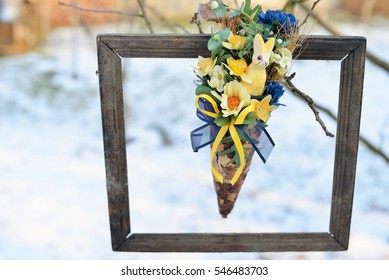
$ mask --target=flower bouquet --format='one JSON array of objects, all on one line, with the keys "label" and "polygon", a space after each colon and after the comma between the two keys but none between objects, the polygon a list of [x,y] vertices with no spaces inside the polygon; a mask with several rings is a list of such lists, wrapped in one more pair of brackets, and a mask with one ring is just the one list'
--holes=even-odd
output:
[{"label": "flower bouquet", "polygon": [[234,9],[227,6],[220,0],[199,5],[198,15],[202,20],[216,22],[221,25],[221,29],[212,35],[208,42],[209,57],[199,57],[195,72],[198,79],[196,93],[195,104],[197,108],[197,115],[205,124],[191,132],[192,147],[195,152],[204,146],[211,145],[210,159],[214,184],[220,213],[224,219],[232,210],[249,169],[254,153],[258,154],[264,163],[273,149],[274,143],[265,128],[272,112],[280,106],[279,100],[284,92],[281,82],[290,69],[292,62],[292,55],[298,41],[298,23],[293,14],[288,14],[280,10],[269,10],[264,13],[261,6],[257,5],[253,8],[249,0],[244,1],[239,9]]}]

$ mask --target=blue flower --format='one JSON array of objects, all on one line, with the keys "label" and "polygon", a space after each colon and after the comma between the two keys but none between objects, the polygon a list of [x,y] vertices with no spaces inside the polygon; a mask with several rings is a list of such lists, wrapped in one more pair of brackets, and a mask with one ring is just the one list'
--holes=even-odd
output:
[{"label": "blue flower", "polygon": [[272,105],[281,106],[279,105],[286,106],[283,104],[278,103],[280,97],[281,98],[282,97],[285,90],[284,90],[283,86],[279,83],[274,81],[269,81],[271,82],[268,82],[264,91],[263,96],[269,95],[273,96],[272,97],[270,104]]},{"label": "blue flower", "polygon": [[281,10],[267,10],[265,14],[261,11],[258,17],[258,23],[270,25],[278,25],[278,29],[285,29],[283,30],[288,31],[292,28],[297,25],[298,22],[293,14],[288,14]]}]

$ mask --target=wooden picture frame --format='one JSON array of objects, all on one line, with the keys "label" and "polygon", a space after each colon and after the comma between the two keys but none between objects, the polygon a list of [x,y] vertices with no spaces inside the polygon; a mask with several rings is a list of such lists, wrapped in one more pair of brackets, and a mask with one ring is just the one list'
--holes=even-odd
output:
[{"label": "wooden picture frame", "polygon": [[136,233],[131,232],[128,188],[126,148],[123,102],[122,69],[121,62],[122,58],[195,58],[199,56],[208,57],[207,43],[211,35],[194,34],[188,35],[132,35],[102,34],[97,36],[98,62],[106,173],[109,213],[112,247],[114,251],[149,252],[271,252],[294,251],[340,251],[348,249],[358,148],[366,46],[366,38],[360,37],[311,36],[303,42],[298,60],[337,60],[341,62],[338,115],[330,220],[328,232],[304,233],[201,233],[168,234]]}]

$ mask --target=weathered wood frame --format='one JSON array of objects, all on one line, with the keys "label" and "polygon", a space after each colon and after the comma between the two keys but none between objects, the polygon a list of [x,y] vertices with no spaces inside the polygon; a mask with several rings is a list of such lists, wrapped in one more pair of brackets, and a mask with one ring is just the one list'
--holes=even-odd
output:
[{"label": "weathered wood frame", "polygon": [[328,232],[306,233],[225,233],[218,234],[208,233],[162,234],[144,233],[135,233],[131,231],[128,186],[125,131],[123,108],[122,68],[121,63],[122,58],[196,58],[200,55],[206,57],[210,55],[207,49],[208,35],[131,35],[103,34],[97,36],[98,62],[105,158],[107,188],[112,248],[116,251],[147,252],[271,252],[294,251],[339,251],[348,249],[356,168],[364,74],[366,38],[357,37],[311,36],[304,41],[297,59],[304,60],[341,60],[341,67],[338,114],[330,221]]}]

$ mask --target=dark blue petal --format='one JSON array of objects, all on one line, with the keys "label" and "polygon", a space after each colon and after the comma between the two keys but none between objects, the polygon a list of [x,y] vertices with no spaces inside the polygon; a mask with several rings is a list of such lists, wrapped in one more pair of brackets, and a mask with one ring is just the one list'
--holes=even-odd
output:
[{"label": "dark blue petal", "polygon": [[281,10],[267,10],[266,13],[261,12],[258,16],[258,23],[270,25],[278,25],[278,27],[287,31],[293,27],[297,25],[298,22],[293,14],[288,14]]},{"label": "dark blue petal", "polygon": [[272,97],[270,104],[273,105],[279,106],[280,105],[285,105],[279,103],[279,99],[283,96],[284,91],[285,91],[283,87],[280,83],[273,81],[269,81],[271,82],[268,82],[264,91],[263,96],[270,94]]}]

